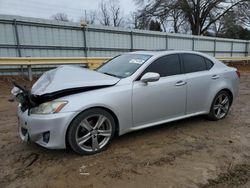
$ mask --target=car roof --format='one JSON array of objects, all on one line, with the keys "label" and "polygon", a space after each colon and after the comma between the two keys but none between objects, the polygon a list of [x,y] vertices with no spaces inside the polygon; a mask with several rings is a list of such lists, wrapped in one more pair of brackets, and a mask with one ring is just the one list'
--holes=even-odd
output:
[{"label": "car roof", "polygon": [[212,61],[213,63],[224,67],[225,65],[225,64],[221,62],[214,57],[205,53],[203,53],[195,51],[176,50],[161,50],[149,51],[145,50],[143,51],[137,51],[127,53],[129,54],[134,54],[151,55],[153,59],[154,58],[157,58],[165,55],[176,54],[186,53],[199,55],[208,59]]},{"label": "car roof", "polygon": [[176,53],[189,53],[196,54],[205,55],[204,53],[196,52],[197,51],[193,51],[177,50],[179,51],[175,50],[154,50],[156,51],[152,50],[145,50],[143,51],[138,51],[130,52],[130,54],[137,54],[152,55],[164,55]]}]

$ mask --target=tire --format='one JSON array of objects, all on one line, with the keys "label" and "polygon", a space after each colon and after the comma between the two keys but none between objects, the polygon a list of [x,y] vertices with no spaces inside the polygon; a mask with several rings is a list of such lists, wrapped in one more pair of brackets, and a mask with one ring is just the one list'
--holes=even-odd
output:
[{"label": "tire", "polygon": [[103,109],[99,108],[92,108],[81,113],[72,121],[68,129],[66,138],[68,143],[72,150],[79,154],[84,155],[89,155],[98,153],[106,149],[110,143],[111,139],[114,137],[115,129],[115,123],[114,119],[110,113]]},{"label": "tire", "polygon": [[208,118],[211,120],[215,121],[220,120],[226,117],[229,111],[231,104],[232,100],[231,97],[227,91],[222,90],[216,95],[213,101],[210,109],[210,113],[208,114]]}]

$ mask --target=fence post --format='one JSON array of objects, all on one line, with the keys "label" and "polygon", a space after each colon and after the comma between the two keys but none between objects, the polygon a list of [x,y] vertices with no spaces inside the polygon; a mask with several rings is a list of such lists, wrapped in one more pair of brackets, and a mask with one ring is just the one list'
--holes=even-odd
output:
[{"label": "fence post", "polygon": [[[14,30],[16,41],[17,50],[18,54],[18,57],[22,57],[20,43],[18,30],[17,26],[17,22],[16,19],[13,20]],[[23,65],[20,66],[21,70],[21,74],[23,77],[24,74]]]},{"label": "fence post", "polygon": [[214,41],[214,49],[213,52],[215,58],[216,55],[216,38]]},{"label": "fence post", "polygon": [[231,52],[230,50],[231,53],[231,57],[233,57],[233,52],[234,42],[232,40],[231,45]]},{"label": "fence post", "polygon": [[28,65],[28,77],[29,81],[32,81],[32,70],[31,65]]},{"label": "fence post", "polygon": [[134,48],[133,37],[133,31],[131,31],[130,34],[130,38],[131,46],[130,51],[132,52]]},{"label": "fence post", "polygon": [[246,41],[245,45],[246,43],[245,48],[245,56],[248,56],[249,54],[249,46],[250,42],[248,41]]},{"label": "fence post", "polygon": [[88,53],[87,44],[86,29],[86,26],[85,28],[86,25],[81,25],[83,26],[83,30],[82,28],[83,32],[84,46],[84,54],[86,58],[88,57]]},{"label": "fence post", "polygon": [[19,58],[20,57],[22,57],[21,52],[20,44],[18,30],[17,26],[17,22],[15,18],[13,21],[15,34],[17,49]]},{"label": "fence post", "polygon": [[192,38],[192,51],[194,51],[195,47],[195,40],[193,36]]},{"label": "fence post", "polygon": [[166,50],[168,50],[168,34],[166,34]]}]

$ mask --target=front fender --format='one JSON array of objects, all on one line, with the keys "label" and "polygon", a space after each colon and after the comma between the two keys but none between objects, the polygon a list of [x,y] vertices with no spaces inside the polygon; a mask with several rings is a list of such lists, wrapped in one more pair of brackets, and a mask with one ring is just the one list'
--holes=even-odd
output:
[{"label": "front fender", "polygon": [[119,86],[115,86],[107,88],[80,93],[68,96],[61,98],[63,100],[67,100],[68,104],[63,108],[61,112],[77,112],[77,115],[78,114],[90,108],[98,107],[102,107],[108,109],[114,113],[117,118],[119,122],[119,126],[120,130],[126,129],[131,127],[133,126],[132,121],[132,85],[127,85]]}]

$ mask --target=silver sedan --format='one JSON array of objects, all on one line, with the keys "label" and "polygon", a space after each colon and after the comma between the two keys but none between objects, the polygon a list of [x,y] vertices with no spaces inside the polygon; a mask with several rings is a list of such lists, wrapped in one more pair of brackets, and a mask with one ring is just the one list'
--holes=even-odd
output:
[{"label": "silver sedan", "polygon": [[69,147],[79,154],[94,154],[107,148],[112,138],[116,135],[122,135],[129,132],[189,117],[205,114],[212,120],[219,120],[225,118],[228,113],[229,109],[237,95],[240,75],[236,69],[229,67],[212,57],[198,52],[178,51],[169,51],[155,52],[141,51],[120,55],[110,60],[95,71],[75,66],[62,66],[44,73],[34,85],[30,91],[16,84],[12,91],[19,102],[18,113],[20,136],[22,140],[34,142],[47,148],[64,148]]}]

